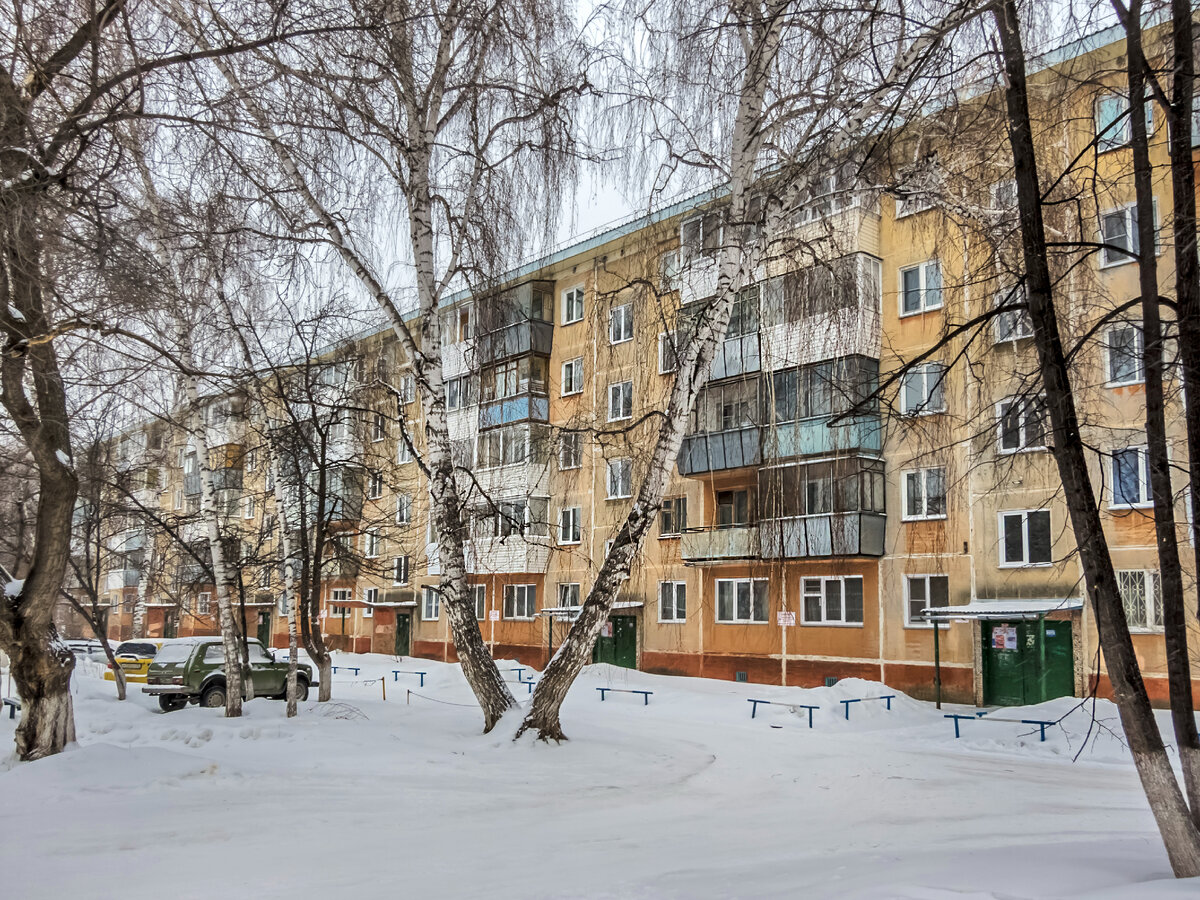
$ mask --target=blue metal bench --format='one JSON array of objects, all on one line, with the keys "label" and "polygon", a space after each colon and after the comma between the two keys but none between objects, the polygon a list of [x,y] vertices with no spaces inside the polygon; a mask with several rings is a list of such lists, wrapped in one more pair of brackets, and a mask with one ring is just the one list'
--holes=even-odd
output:
[{"label": "blue metal bench", "polygon": [[15,719],[16,712],[22,708],[20,701],[12,698],[0,698],[0,709],[7,706],[9,709],[9,719]]},{"label": "blue metal bench", "polygon": [[780,705],[792,709],[797,709],[802,708],[808,710],[808,725],[810,729],[813,727],[813,711],[820,708],[819,705],[814,705],[783,703],[776,701],[749,699],[748,700],[752,705],[752,720],[756,715],[757,705],[761,704],[772,705]]},{"label": "blue metal bench", "polygon": [[845,719],[849,721],[849,714],[850,704],[864,701],[881,700],[885,702],[887,711],[891,711],[891,702],[897,695],[884,695],[879,697],[857,698],[837,701],[843,704],[845,712]]},{"label": "blue metal bench", "polygon": [[1034,725],[1038,726],[1040,742],[1046,742],[1046,728],[1059,723],[1056,721],[998,718],[987,716],[986,711],[971,715],[957,714],[945,714],[945,718],[953,720],[956,740],[961,737],[960,720],[1000,722],[1004,723]]},{"label": "blue metal bench", "polygon": [[342,665],[344,666],[332,666],[330,670],[334,673],[338,672],[339,668],[348,670],[353,672],[356,677],[357,677],[360,671],[360,667],[348,666]]},{"label": "blue metal bench", "polygon": [[515,667],[508,670],[508,671],[517,673],[517,678],[518,682],[523,682],[523,673],[528,670],[528,667]]},{"label": "blue metal bench", "polygon": [[400,670],[391,670],[393,675],[394,682],[398,682],[399,674],[417,674],[420,678],[420,687],[424,687],[424,678],[428,673],[424,671]]},{"label": "blue metal bench", "polygon": [[644,700],[644,705],[648,705],[649,697],[654,691],[629,689],[619,689],[608,687],[597,687],[596,690],[600,692],[602,703],[605,699],[606,693],[611,691],[635,694],[639,694],[643,696]]}]

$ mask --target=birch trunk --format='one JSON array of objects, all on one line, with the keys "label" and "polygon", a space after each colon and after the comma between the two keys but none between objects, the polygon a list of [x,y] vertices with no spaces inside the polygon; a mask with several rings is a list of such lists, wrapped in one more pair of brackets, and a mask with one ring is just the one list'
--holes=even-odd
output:
[{"label": "birch trunk", "polygon": [[287,718],[296,717],[297,711],[298,635],[297,630],[296,601],[294,595],[294,579],[289,522],[281,475],[278,465],[278,454],[272,453],[271,463],[275,488],[274,495],[281,530],[280,544],[283,561],[284,577],[284,588],[288,625],[289,663],[286,686]]},{"label": "birch trunk", "polygon": [[1185,790],[1194,823],[1200,826],[1200,734],[1197,730],[1193,701],[1183,578],[1178,540],[1166,429],[1163,338],[1157,272],[1156,231],[1151,168],[1144,111],[1146,74],[1141,24],[1142,0],[1133,0],[1126,19],[1129,106],[1139,238],[1139,282],[1142,300],[1143,351],[1146,399],[1146,431],[1162,598],[1171,714]]},{"label": "birch trunk", "polygon": [[[139,572],[139,581],[135,604],[132,626],[132,638],[145,638],[145,621],[147,597],[149,585],[149,573],[154,567],[154,548],[152,544],[145,572]],[[151,540],[146,542],[153,544]]]},{"label": "birch trunk", "polygon": [[677,375],[645,476],[630,511],[576,619],[536,686],[530,709],[516,733],[517,739],[532,729],[539,740],[565,740],[559,717],[562,701],[581,670],[590,660],[593,646],[609,616],[633,558],[657,516],[677,458],[695,400],[706,379],[717,347],[727,331],[733,303],[747,269],[746,227],[748,203],[761,141],[760,127],[770,68],[776,53],[782,27],[778,15],[749,26],[750,38],[743,41],[748,58],[741,86],[730,151],[730,222],[737,226],[737,238],[721,247],[716,297],[701,313],[680,357]]},{"label": "birch trunk", "polygon": [[1134,652],[1089,473],[1069,378],[1069,369],[1058,328],[1042,215],[1040,185],[1027,96],[1025,61],[1015,0],[1002,0],[991,10],[999,33],[1006,79],[1005,97],[1009,138],[1013,155],[1018,194],[1028,307],[1034,330],[1040,371],[1053,438],[1053,453],[1059,471],[1104,656],[1124,731],[1140,778],[1175,874],[1180,877],[1200,876],[1200,835],[1191,819],[1158,730]]}]

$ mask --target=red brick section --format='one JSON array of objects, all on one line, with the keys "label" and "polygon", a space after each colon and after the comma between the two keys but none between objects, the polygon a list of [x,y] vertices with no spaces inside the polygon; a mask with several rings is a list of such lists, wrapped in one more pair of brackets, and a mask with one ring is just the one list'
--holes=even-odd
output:
[{"label": "red brick section", "polygon": [[[1159,677],[1144,676],[1146,689],[1152,704],[1158,708],[1167,708],[1169,704],[1168,682],[1165,676]],[[1111,700],[1113,695],[1111,683],[1107,675],[1092,674],[1089,679],[1089,690],[1094,692],[1101,698]],[[1200,710],[1200,681],[1193,679],[1192,684],[1194,707]]]}]

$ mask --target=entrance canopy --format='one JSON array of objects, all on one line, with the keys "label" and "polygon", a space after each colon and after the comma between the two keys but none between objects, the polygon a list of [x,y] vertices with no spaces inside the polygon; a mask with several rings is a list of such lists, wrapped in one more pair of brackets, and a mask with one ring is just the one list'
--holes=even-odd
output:
[{"label": "entrance canopy", "polygon": [[964,605],[952,606],[926,607],[923,611],[927,618],[933,620],[962,619],[1034,619],[1043,617],[1050,613],[1080,611],[1083,606],[1083,600],[1079,598],[1063,598],[1059,599],[974,601]]}]

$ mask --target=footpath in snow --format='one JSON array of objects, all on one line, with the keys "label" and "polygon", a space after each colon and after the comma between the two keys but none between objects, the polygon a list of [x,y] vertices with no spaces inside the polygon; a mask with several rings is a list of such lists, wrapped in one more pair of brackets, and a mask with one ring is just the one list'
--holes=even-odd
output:
[{"label": "footpath in snow", "polygon": [[[235,721],[196,706],[165,715],[135,684],[123,704],[96,672],[79,671],[74,683],[79,744],[60,756],[30,764],[0,761],[0,897],[267,898],[887,898],[1198,897],[1200,883],[1174,881],[1126,750],[1113,704],[1063,699],[994,716],[1055,721],[1041,742],[1038,725],[982,720],[963,721],[957,741],[947,713],[975,710],[920,702],[877,683],[850,679],[829,688],[804,689],[652,675],[603,665],[586,668],[564,704],[563,725],[571,740],[559,746],[510,741],[520,715],[509,716],[491,735],[480,735],[481,717],[458,666],[413,658],[336,654],[332,703],[308,701],[290,722],[280,701],[254,700]],[[517,700],[527,703],[534,670],[500,662]],[[3,718],[0,739],[10,749],[13,723]],[[749,699],[770,700],[751,715]]]}]

